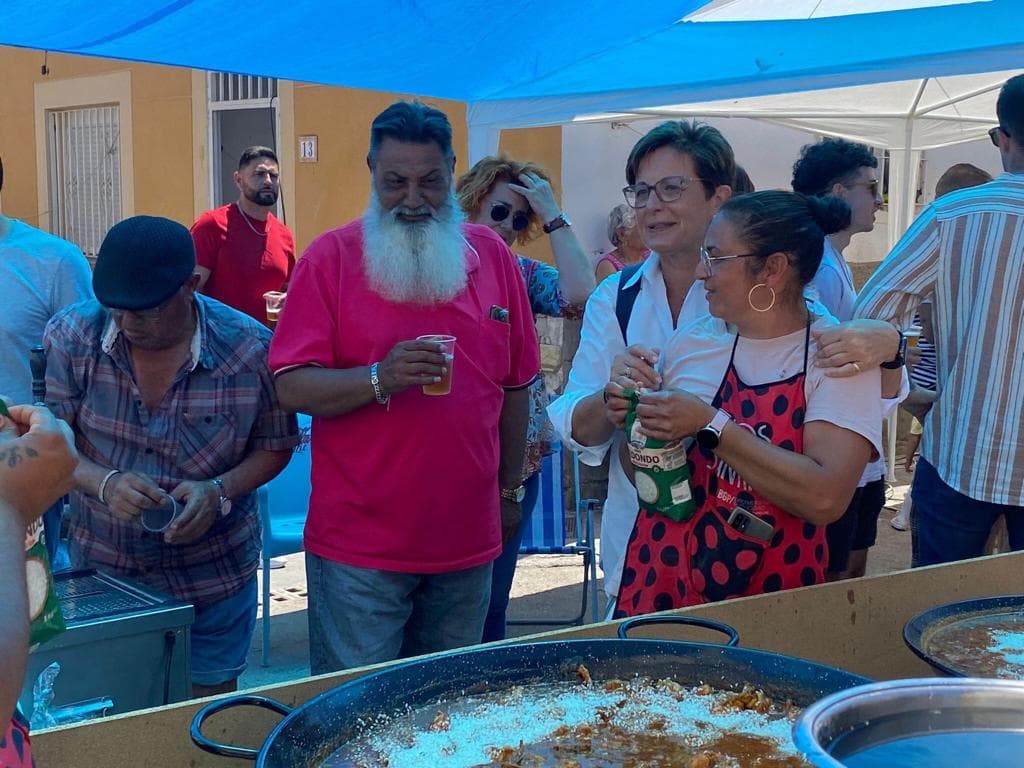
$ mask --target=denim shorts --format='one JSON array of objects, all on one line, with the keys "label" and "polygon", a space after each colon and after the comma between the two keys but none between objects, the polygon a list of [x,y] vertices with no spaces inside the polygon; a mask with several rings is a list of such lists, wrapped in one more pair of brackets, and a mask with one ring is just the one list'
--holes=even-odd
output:
[{"label": "denim shorts", "polygon": [[492,564],[441,574],[408,574],[361,568],[328,560],[306,551],[308,615],[311,672],[315,675],[473,645],[480,642],[489,602]]},{"label": "denim shorts", "polygon": [[237,679],[247,667],[246,660],[255,627],[257,610],[257,580],[254,574],[250,581],[237,593],[211,605],[196,609],[195,619],[191,629],[191,678],[193,684],[208,686],[220,685]]}]

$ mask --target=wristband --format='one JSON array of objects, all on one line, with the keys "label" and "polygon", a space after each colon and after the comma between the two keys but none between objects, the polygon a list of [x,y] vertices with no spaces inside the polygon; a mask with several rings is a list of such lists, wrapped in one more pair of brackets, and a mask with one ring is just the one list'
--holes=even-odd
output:
[{"label": "wristband", "polygon": [[370,366],[370,377],[375,399],[378,404],[385,405],[388,403],[390,396],[384,394],[381,388],[378,372],[379,363],[375,363]]},{"label": "wristband", "polygon": [[111,469],[105,476],[99,485],[97,496],[101,503],[105,505],[107,504],[104,494],[109,481],[116,475],[121,473],[121,470],[115,469]]}]

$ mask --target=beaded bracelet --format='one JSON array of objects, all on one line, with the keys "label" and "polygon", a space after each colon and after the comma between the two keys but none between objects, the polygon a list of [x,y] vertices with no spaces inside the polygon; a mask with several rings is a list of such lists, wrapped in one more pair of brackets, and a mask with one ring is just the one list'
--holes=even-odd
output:
[{"label": "beaded bracelet", "polygon": [[384,394],[381,388],[378,372],[379,363],[375,363],[370,366],[370,379],[376,401],[379,404],[384,405],[388,404],[390,396]]}]

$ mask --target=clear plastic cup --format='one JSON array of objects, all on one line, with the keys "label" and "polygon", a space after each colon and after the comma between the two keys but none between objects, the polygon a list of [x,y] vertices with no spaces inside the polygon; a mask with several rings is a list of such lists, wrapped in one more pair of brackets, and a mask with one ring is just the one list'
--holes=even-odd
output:
[{"label": "clear plastic cup", "polygon": [[922,331],[922,326],[916,325],[908,328],[903,331],[904,336],[907,340],[907,344],[908,348],[917,348]]},{"label": "clear plastic cup", "polygon": [[270,291],[263,294],[266,304],[267,321],[271,328],[275,328],[277,323],[287,295],[285,292],[274,291]]},{"label": "clear plastic cup", "polygon": [[155,533],[163,533],[178,518],[182,510],[182,505],[170,495],[165,493],[162,502],[159,506],[142,510],[141,521],[145,530]]},{"label": "clear plastic cup", "polygon": [[423,395],[434,396],[442,396],[450,393],[452,384],[453,367],[456,337],[448,335],[433,334],[416,337],[418,341],[430,341],[442,344],[446,370],[439,382],[422,386]]}]

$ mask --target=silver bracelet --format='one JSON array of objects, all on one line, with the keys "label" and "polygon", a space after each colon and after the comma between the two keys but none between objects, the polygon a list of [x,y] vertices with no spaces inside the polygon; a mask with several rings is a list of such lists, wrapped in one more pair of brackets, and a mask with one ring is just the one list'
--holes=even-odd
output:
[{"label": "silver bracelet", "polygon": [[370,379],[376,401],[378,404],[385,405],[389,402],[389,395],[384,394],[381,388],[378,372],[379,363],[375,363],[370,366]]},{"label": "silver bracelet", "polygon": [[121,470],[115,469],[111,469],[105,476],[101,482],[98,489],[97,496],[100,502],[104,504],[107,504],[104,494],[109,481],[117,474],[121,473]]}]

